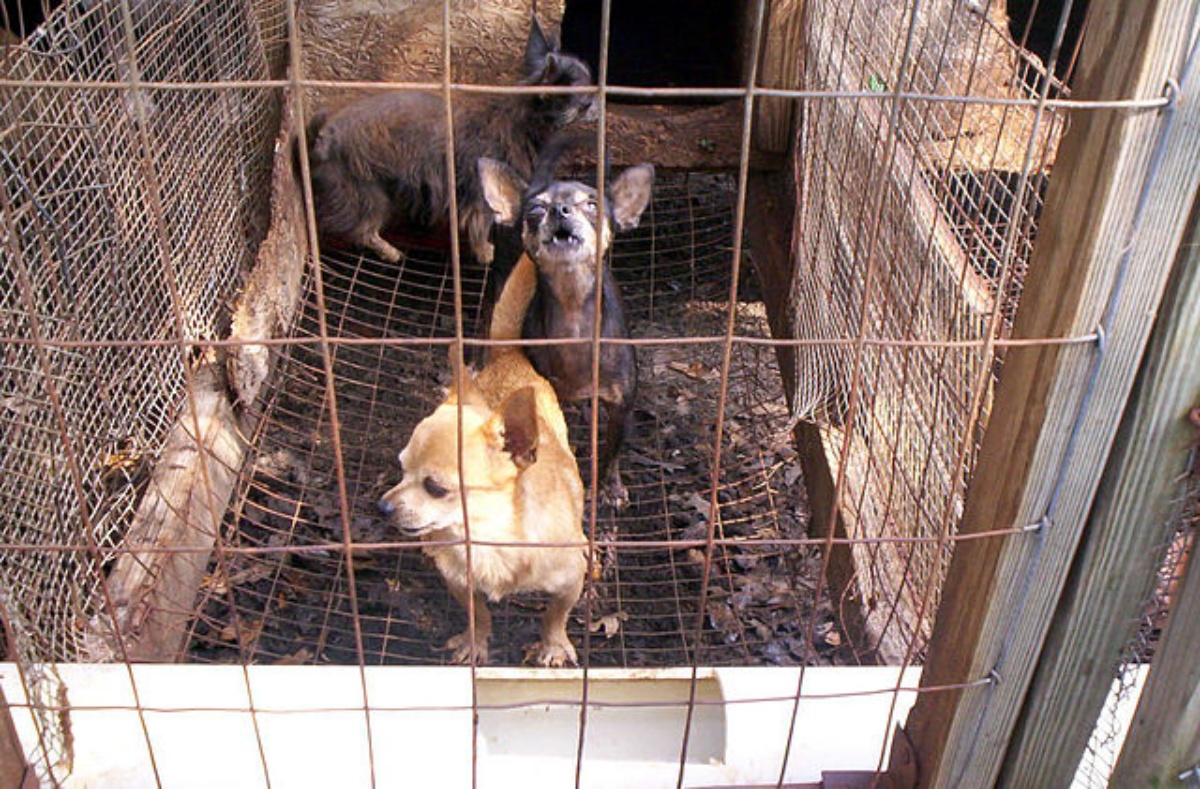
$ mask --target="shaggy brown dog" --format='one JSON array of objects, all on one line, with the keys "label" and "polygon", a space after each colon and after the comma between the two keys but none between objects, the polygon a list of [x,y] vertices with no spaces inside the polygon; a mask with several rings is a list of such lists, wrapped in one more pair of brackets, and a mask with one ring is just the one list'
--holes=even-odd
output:
[{"label": "shaggy brown dog", "polygon": [[[316,217],[321,231],[374,251],[390,262],[401,260],[401,253],[380,234],[392,220],[423,228],[447,224],[451,188],[447,177],[445,109],[441,95],[417,91],[394,91],[369,96],[313,121],[310,136],[310,157]],[[482,264],[490,264],[495,251],[489,237],[491,214],[482,200],[476,163],[483,156],[504,159],[528,173],[541,145],[556,131],[574,121],[591,115],[594,96],[584,93],[456,95],[454,99],[456,184],[460,229],[466,233],[473,256]],[[593,78],[585,61],[561,52],[545,35],[533,16],[525,55],[524,85],[591,86]]]}]

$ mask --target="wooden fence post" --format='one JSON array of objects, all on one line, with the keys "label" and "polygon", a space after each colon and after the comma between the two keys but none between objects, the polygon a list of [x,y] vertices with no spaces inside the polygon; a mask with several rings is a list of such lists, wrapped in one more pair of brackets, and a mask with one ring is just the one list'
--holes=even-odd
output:
[{"label": "wooden fence post", "polygon": [[[800,89],[803,73],[803,20],[804,0],[776,0],[769,4],[769,23],[766,28],[760,73],[760,85],[771,88]],[[753,142],[756,150],[782,154],[789,150],[796,132],[797,101],[775,97],[759,97],[755,111]],[[753,2],[747,8],[748,17],[753,14]],[[752,49],[747,45],[744,49],[748,53]]]},{"label": "wooden fence post", "polygon": [[[1017,338],[1071,338],[1103,330],[1103,342],[1080,345],[1039,345],[1009,348],[988,431],[971,481],[959,536],[1014,529],[1010,536],[959,542],[948,575],[921,685],[929,690],[991,678],[988,684],[921,694],[906,723],[924,786],[990,786],[995,783],[1125,403],[1200,179],[1200,134],[1195,133],[1197,91],[1193,78],[1174,107],[1176,128],[1150,181],[1151,153],[1170,114],[1161,110],[1093,109],[1075,111],[1059,152],[1014,333]],[[1078,99],[1160,98],[1169,78],[1178,76],[1199,3],[1118,0],[1093,6],[1075,94]],[[1142,199],[1148,199],[1135,235],[1130,224]],[[1122,297],[1108,300],[1116,286]],[[1090,386],[1090,401],[1080,410]]]},{"label": "wooden fence post", "polygon": [[[1106,700],[1123,650],[1135,633],[1147,601],[1154,590],[1163,551],[1178,523],[1181,487],[1196,440],[1196,427],[1189,421],[1189,412],[1200,403],[1200,357],[1195,348],[1200,334],[1200,206],[1193,207],[1188,243],[1181,249],[1138,380],[1092,510],[1073,573],[1073,584],[1063,595],[1003,769],[1004,784],[1016,786],[1069,786]],[[1114,784],[1119,786],[1150,785],[1139,781]],[[1200,655],[1200,645],[1194,645],[1190,656]],[[1156,658],[1155,671],[1163,667]]]}]

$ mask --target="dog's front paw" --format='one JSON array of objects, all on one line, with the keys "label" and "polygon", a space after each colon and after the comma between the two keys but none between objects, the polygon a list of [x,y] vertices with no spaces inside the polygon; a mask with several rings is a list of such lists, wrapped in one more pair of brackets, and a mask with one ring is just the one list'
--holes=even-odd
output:
[{"label": "dog's front paw", "polygon": [[405,259],[405,255],[399,250],[390,244],[382,241],[377,245],[372,247],[386,262],[396,264],[401,262]]},{"label": "dog's front paw", "polygon": [[610,477],[609,481],[601,486],[600,497],[601,495],[601,502],[611,507],[616,510],[623,510],[629,505],[630,501],[628,492],[619,475],[614,473]]},{"label": "dog's front paw", "polygon": [[[451,638],[444,645],[443,650],[451,652],[451,659],[454,663],[470,665],[471,661],[471,640],[469,631],[465,631]],[[475,641],[475,659],[477,666],[486,664],[488,657],[488,650],[487,637],[477,633]]]},{"label": "dog's front paw", "polygon": [[531,662],[540,667],[558,668],[577,665],[577,654],[571,642],[565,638],[548,641],[535,643],[526,649],[526,663]]},{"label": "dog's front paw", "polygon": [[403,261],[405,257],[401,251],[384,239],[377,233],[368,233],[361,239],[362,245],[375,252],[385,261],[394,264]]}]

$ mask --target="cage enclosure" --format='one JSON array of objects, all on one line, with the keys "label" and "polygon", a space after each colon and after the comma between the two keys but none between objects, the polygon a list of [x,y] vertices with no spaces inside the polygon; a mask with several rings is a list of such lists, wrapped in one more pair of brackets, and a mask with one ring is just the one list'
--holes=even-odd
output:
[{"label": "cage enclosure", "polygon": [[[1060,121],[1022,106],[914,101],[886,115],[877,102],[800,104],[764,97],[751,119],[758,144],[741,150],[742,100],[705,105],[610,107],[613,168],[648,160],[658,167],[653,200],[640,229],[615,238],[611,262],[639,345],[641,377],[624,465],[632,505],[597,510],[598,576],[571,623],[593,666],[856,664],[920,657],[948,552],[927,539],[953,523],[986,415],[995,351],[938,344],[986,337],[1014,305]],[[71,461],[43,481],[88,528],[82,545],[72,518],[58,519],[58,543],[78,546],[30,569],[30,584],[61,600],[71,574],[86,580],[72,605],[40,606],[37,615],[70,618],[53,624],[54,656],[250,662],[437,663],[463,615],[415,544],[399,543],[373,505],[399,475],[394,455],[449,382],[444,356],[459,319],[464,337],[476,337],[491,270],[464,263],[457,293],[445,238],[413,239],[400,265],[327,243],[313,272],[295,147],[298,123],[361,95],[366,88],[312,89],[287,101],[272,88],[171,90],[167,87],[73,92],[27,89],[13,103],[11,215],[30,224],[11,264],[13,313],[31,324],[10,334],[85,341],[61,361],[39,356],[36,342],[14,347],[29,359],[9,367],[11,397],[43,402],[20,419],[53,438],[54,399],[36,397],[44,373],[63,375],[61,414],[87,413]],[[911,27],[905,5],[896,2],[874,16],[773,7],[758,53],[766,87],[1022,97],[1039,84],[1038,61],[1017,48],[995,18],[933,5]],[[135,7],[133,50],[127,53],[119,10],[67,9],[11,58],[11,68],[47,68],[58,38],[91,35],[99,77],[119,80],[135,67],[151,83],[268,79],[285,74],[282,9],[267,4],[211,12],[167,6],[160,20]],[[390,12],[343,3],[303,5],[297,16],[301,72],[315,83],[440,80],[442,7],[432,2]],[[450,13],[452,78],[467,85],[518,77],[529,10],[516,3]],[[802,467],[827,454],[844,490],[837,536],[853,543],[824,550],[830,524],[809,524]],[[513,598],[497,609],[495,662],[520,665],[541,601]],[[109,223],[113,242],[97,246],[98,261],[58,263],[53,246],[96,230],[38,225],[62,215]],[[95,102],[95,135],[128,134],[129,144],[83,149],[75,131],[44,123],[32,106],[76,113]],[[756,184],[785,159],[797,201],[766,215]],[[26,481],[43,457],[37,445],[18,443],[9,460],[30,465],[8,478],[32,512],[48,512]],[[791,270],[772,248],[745,247],[734,234],[747,223],[749,238],[793,227]],[[579,457],[588,458],[589,413],[568,407]],[[66,190],[40,175],[54,143],[74,156],[58,165]],[[862,332],[908,345],[856,352],[844,342]],[[189,134],[195,153],[166,143],[201,117],[216,139]],[[802,46],[826,65],[853,59],[856,70],[823,65],[788,72]],[[811,425],[824,449],[793,440],[795,418]],[[47,200],[97,200],[104,210],[61,211]],[[247,37],[244,54],[223,46],[222,22]],[[229,182],[231,209],[221,208],[213,172]],[[750,36],[730,44],[742,65],[751,61]],[[750,13],[736,25],[711,19],[723,32],[754,27]],[[235,76],[216,54],[259,71]],[[672,84],[698,79],[681,59]],[[96,376],[109,380],[94,414]],[[195,251],[227,249],[221,265]],[[771,337],[801,340],[795,348],[773,347]],[[746,185],[737,176],[743,154],[751,166]],[[897,42],[910,32],[908,63]]]},{"label": "cage enclosure", "polygon": [[[461,339],[470,347],[482,336],[503,267],[478,265],[446,233],[391,228],[400,262],[317,235],[302,148],[314,117],[386,88],[422,89],[454,101],[517,84],[530,21],[529,3],[69,2],[7,45],[0,66],[0,609],[7,657],[25,667],[28,697],[53,698],[56,680],[32,667],[57,662],[442,667],[452,661],[443,644],[467,622],[421,545],[401,538],[375,508],[400,475],[396,455],[451,382],[447,353]],[[535,11],[565,49],[584,55],[604,82],[597,121],[579,127],[601,138],[613,168],[656,165],[653,197],[639,227],[616,236],[609,261],[625,305],[641,374],[621,463],[630,502],[616,509],[589,491],[585,527],[595,565],[568,625],[584,674],[534,674],[568,694],[593,670],[666,669],[655,676],[671,709],[711,692],[716,718],[700,716],[694,745],[721,761],[720,691],[698,690],[696,671],[745,667],[804,667],[778,676],[803,683],[804,669],[896,666],[888,689],[898,699],[908,669],[924,659],[973,473],[1011,336],[1066,115],[1072,54],[1030,54],[1003,4],[962,0],[716,4],[711,15],[689,13],[689,3],[542,2]],[[523,594],[488,604],[495,617],[489,664],[504,669],[524,664],[545,599]],[[564,404],[584,484],[604,421],[592,408]],[[466,708],[533,704],[484,680],[521,673],[471,671]],[[47,711],[38,730],[69,752],[69,736]],[[564,173],[594,183],[595,160],[575,162]],[[911,699],[884,713],[880,742]]]}]

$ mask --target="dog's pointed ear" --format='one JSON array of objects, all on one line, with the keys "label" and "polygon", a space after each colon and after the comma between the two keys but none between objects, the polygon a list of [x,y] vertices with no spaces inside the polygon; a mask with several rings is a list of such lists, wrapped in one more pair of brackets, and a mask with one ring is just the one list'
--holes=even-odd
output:
[{"label": "dog's pointed ear", "polygon": [[650,163],[627,168],[612,183],[610,190],[613,217],[619,230],[629,230],[638,226],[642,214],[649,204],[654,174],[654,168]]},{"label": "dog's pointed ear", "polygon": [[518,468],[524,470],[537,461],[538,429],[536,406],[536,393],[533,387],[526,386],[510,395],[503,404],[502,413],[504,428],[504,448]]},{"label": "dog's pointed ear", "polygon": [[477,166],[485,200],[494,213],[496,220],[505,225],[512,225],[517,221],[523,193],[526,187],[525,181],[506,163],[482,156],[478,161]]},{"label": "dog's pointed ear", "polygon": [[448,363],[452,373],[451,383],[444,401],[447,404],[454,404],[460,402],[464,405],[487,407],[487,401],[474,383],[474,371],[468,366],[459,366],[459,355],[455,347],[451,345],[448,352]]},{"label": "dog's pointed ear", "polygon": [[536,14],[531,14],[531,24],[524,57],[526,77],[531,77],[541,72],[546,56],[557,51],[557,45],[545,32],[537,18]]}]

